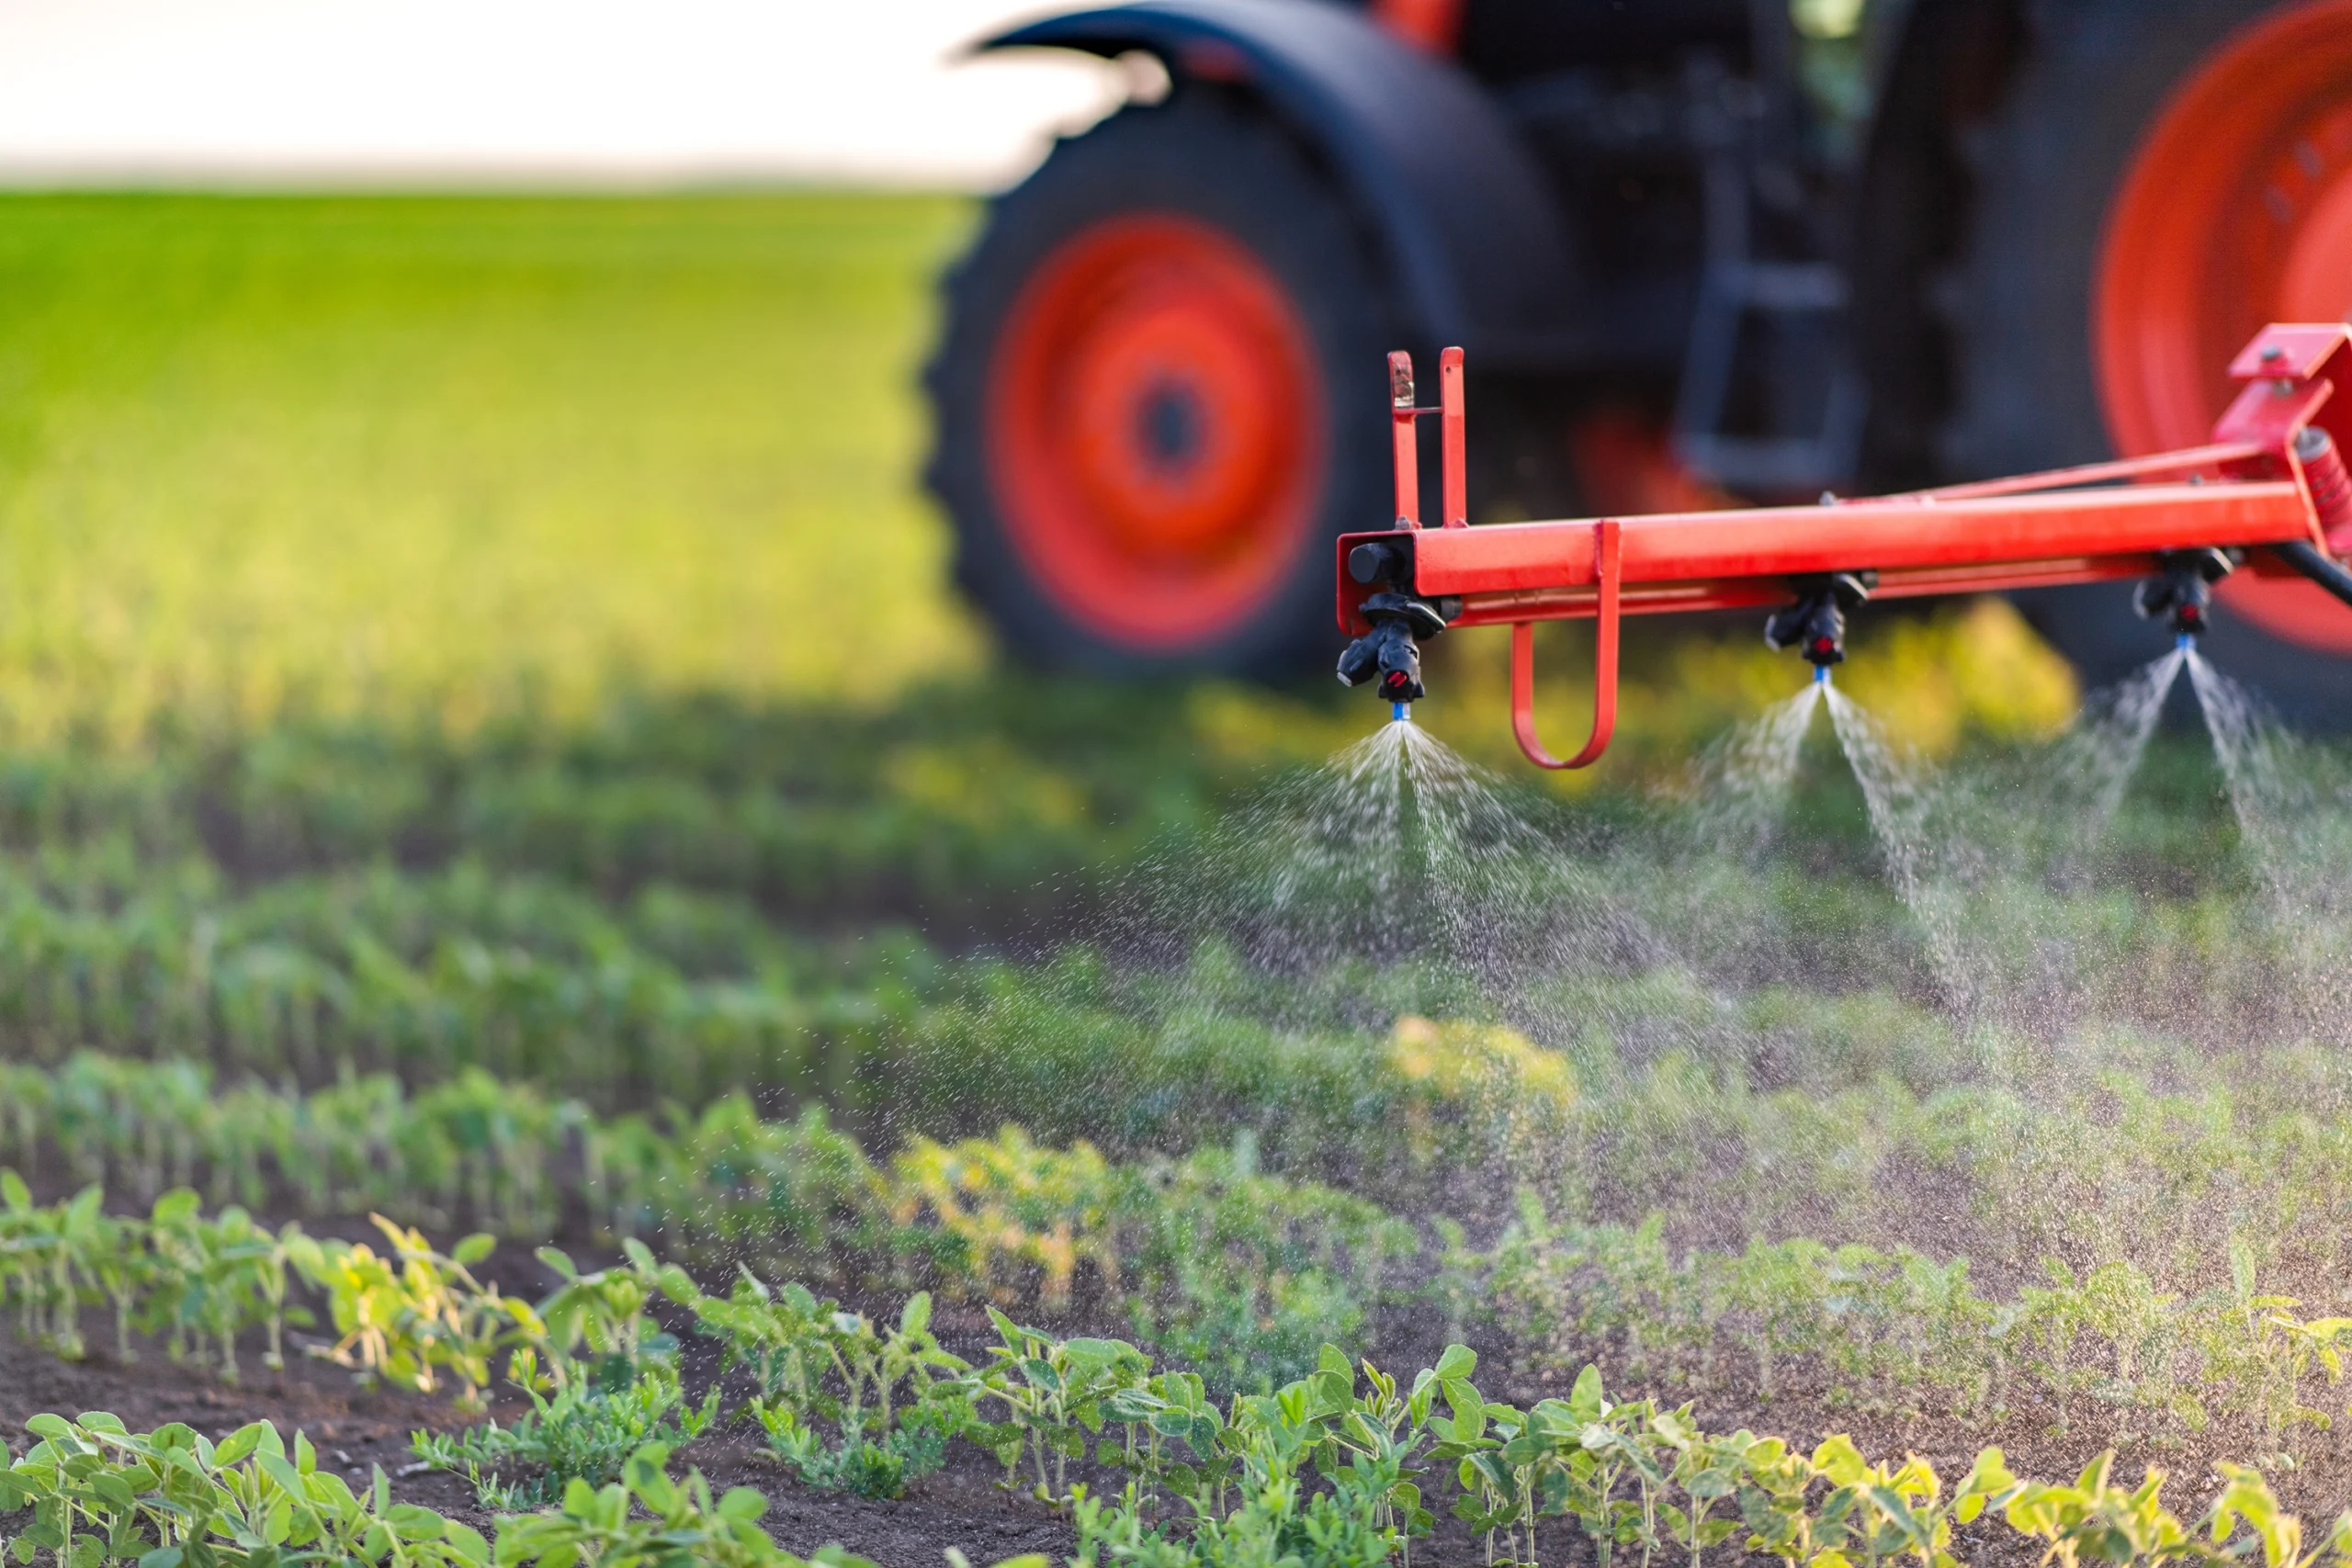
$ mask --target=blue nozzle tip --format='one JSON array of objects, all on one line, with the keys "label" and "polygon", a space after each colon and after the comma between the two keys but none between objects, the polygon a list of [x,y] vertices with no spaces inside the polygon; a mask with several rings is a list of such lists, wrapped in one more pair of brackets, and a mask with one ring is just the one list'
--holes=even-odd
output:
[{"label": "blue nozzle tip", "polygon": [[2195,635],[2188,632],[2177,632],[2175,646],[2177,652],[2186,653],[2195,650]]},{"label": "blue nozzle tip", "polygon": [[1392,722],[1408,723],[1411,720],[1410,704],[1400,701],[1392,703]]},{"label": "blue nozzle tip", "polygon": [[1818,685],[1826,685],[1830,683],[1831,676],[1831,667],[1825,664],[1815,666],[1814,682]]}]

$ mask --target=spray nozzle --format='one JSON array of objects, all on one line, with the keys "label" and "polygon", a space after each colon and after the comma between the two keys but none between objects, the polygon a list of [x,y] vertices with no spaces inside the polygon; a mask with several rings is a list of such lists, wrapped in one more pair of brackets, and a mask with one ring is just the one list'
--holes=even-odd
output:
[{"label": "spray nozzle", "polygon": [[1425,696],[1419,642],[1442,633],[1453,615],[1459,615],[1459,601],[1432,601],[1400,592],[1385,592],[1369,596],[1358,609],[1372,629],[1348,645],[1340,657],[1337,672],[1340,682],[1351,687],[1376,681],[1378,695],[1395,705],[1409,704]]},{"label": "spray nozzle", "polygon": [[2158,573],[2140,582],[2134,595],[2134,607],[2143,619],[2165,619],[2181,647],[2209,629],[2207,610],[2214,585],[2237,565],[2233,553],[2216,548],[2165,552],[2157,558]]},{"label": "spray nozzle", "polygon": [[1845,659],[1846,615],[1864,603],[1878,583],[1875,571],[1838,572],[1798,581],[1798,600],[1769,617],[1764,633],[1769,645],[1779,649],[1795,649],[1815,670],[1818,678]]}]

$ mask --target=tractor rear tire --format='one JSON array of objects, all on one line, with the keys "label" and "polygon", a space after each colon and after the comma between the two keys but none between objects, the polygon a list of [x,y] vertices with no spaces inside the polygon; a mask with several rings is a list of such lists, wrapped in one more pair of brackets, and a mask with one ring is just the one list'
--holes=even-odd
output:
[{"label": "tractor rear tire", "polygon": [[1008,652],[1032,667],[1117,675],[1291,674],[1339,647],[1331,609],[1335,535],[1390,525],[1385,355],[1400,336],[1374,246],[1329,177],[1281,128],[1241,96],[1188,84],[1157,106],[1129,106],[1082,135],[1061,141],[1030,179],[995,202],[978,242],[946,279],[944,336],[925,376],[936,433],[926,480],[954,524],[957,581],[993,622]]},{"label": "tractor rear tire", "polygon": [[[2324,112],[2244,93],[2211,97],[2281,17],[2322,28],[2352,60],[2352,6],[2342,0],[2079,0],[2033,8],[2032,32],[1997,110],[1972,139],[1974,197],[1969,249],[1954,297],[1961,400],[1946,458],[1962,478],[2014,473],[2200,442],[2229,390],[2219,367],[2283,302],[2275,280],[2235,276],[2223,240],[2284,248],[2295,236],[2299,209],[2264,184],[2273,152],[2299,159],[2313,182],[2352,167],[2352,144],[2312,149],[2292,116]],[[2272,584],[2228,584],[2216,605],[2205,651],[2299,721],[2337,728],[2352,723],[2352,635],[2330,649],[2326,631],[2282,636]],[[2132,615],[2129,583],[2021,594],[2028,615],[2091,683],[2109,682],[2167,648],[2168,633]],[[2143,329],[2165,325],[2161,310],[2143,315],[2141,276],[2154,264],[2199,279],[2215,312],[2179,327],[2169,360],[2143,348]],[[2256,155],[2201,187],[2163,163],[2217,137],[2241,134]],[[2174,254],[2149,260],[2134,214],[2167,224]],[[2199,92],[2233,112],[2191,116]],[[2271,595],[2250,609],[2230,596],[2246,586]],[[2150,398],[2173,409],[2168,423],[2145,415]],[[2267,46],[2309,54],[2309,39]],[[2352,304],[2352,271],[2346,274],[2343,304]]]}]

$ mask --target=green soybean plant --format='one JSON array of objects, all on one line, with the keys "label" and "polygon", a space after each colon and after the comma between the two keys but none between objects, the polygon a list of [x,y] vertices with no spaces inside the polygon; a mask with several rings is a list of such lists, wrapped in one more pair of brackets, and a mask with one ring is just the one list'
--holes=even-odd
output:
[{"label": "green soybean plant", "polygon": [[[578,1562],[598,1568],[671,1568],[681,1563],[709,1564],[713,1568],[804,1568],[804,1560],[782,1550],[757,1526],[767,1502],[754,1488],[737,1487],[716,1498],[698,1471],[680,1481],[667,1474],[668,1448],[654,1442],[642,1447],[625,1462],[620,1477],[599,1489],[577,1479],[566,1486],[560,1508],[502,1519],[494,1557],[497,1568],[568,1568]],[[829,1568],[876,1568],[866,1561],[829,1548],[814,1560]],[[1024,1568],[1043,1568],[1042,1560],[1015,1560]]]},{"label": "green soybean plant", "polygon": [[390,1247],[384,1255],[365,1245],[298,1236],[290,1251],[293,1261],[327,1299],[330,1320],[339,1337],[332,1345],[311,1347],[311,1353],[351,1370],[363,1386],[388,1381],[426,1394],[437,1391],[445,1375],[456,1383],[460,1408],[484,1409],[494,1356],[501,1348],[545,1343],[547,1331],[529,1304],[482,1286],[469,1270],[495,1247],[487,1235],[469,1235],[446,1256],[433,1248],[419,1233],[371,1215]]},{"label": "green soybean plant", "polygon": [[[359,1488],[318,1465],[315,1449],[299,1431],[288,1444],[271,1423],[254,1422],[215,1442],[181,1423],[135,1434],[111,1415],[92,1412],[73,1419],[44,1414],[28,1422],[33,1446],[0,1472],[0,1511],[31,1516],[10,1537],[10,1556],[18,1563],[70,1568],[137,1563],[141,1568],[283,1568],[287,1563],[368,1564],[374,1568],[675,1568],[684,1563],[734,1568],[875,1568],[872,1564],[831,1547],[806,1560],[777,1547],[758,1525],[765,1501],[749,1487],[716,1496],[698,1472],[671,1476],[667,1444],[645,1443],[622,1461],[616,1480],[600,1488],[574,1479],[552,1510],[497,1517],[494,1540],[424,1506],[397,1502],[381,1467]],[[1043,1558],[1013,1559],[997,1568],[1047,1568]]]},{"label": "green soybean plant", "polygon": [[907,1299],[896,1322],[878,1328],[869,1318],[814,1297],[797,1283],[775,1292],[744,1270],[724,1300],[697,1294],[692,1302],[703,1332],[721,1339],[725,1363],[751,1368],[762,1386],[744,1409],[767,1434],[771,1450],[809,1484],[876,1497],[896,1497],[908,1482],[940,1468],[948,1443],[974,1422],[972,1368],[942,1348],[930,1328],[932,1299],[922,1292]]},{"label": "green soybean plant", "polygon": [[631,1236],[624,1241],[624,1264],[582,1274],[567,1253],[551,1247],[538,1248],[537,1257],[558,1274],[560,1283],[536,1309],[548,1340],[550,1368],[560,1384],[566,1382],[582,1347],[608,1373],[602,1380],[617,1383],[633,1380],[646,1358],[674,1358],[677,1340],[665,1332],[645,1333],[647,1309],[658,1295],[684,1304],[695,1302],[702,1294],[684,1269],[673,1264],[658,1264],[644,1243]]},{"label": "green soybean plant", "polygon": [[1949,1499],[1932,1466],[1914,1454],[1900,1464],[1871,1464],[1846,1436],[1826,1439],[1812,1455],[1812,1467],[1832,1489],[1816,1511],[1813,1535],[1817,1550],[1811,1562],[1819,1568],[1845,1568],[1858,1561],[1873,1568],[1907,1558],[1920,1568],[1956,1568],[1951,1549],[1953,1526],[1972,1522],[1991,1501],[2007,1496],[2016,1485],[1998,1450],[1985,1450]]},{"label": "green soybean plant", "polygon": [[477,1531],[421,1506],[394,1503],[384,1471],[376,1468],[371,1486],[357,1491],[316,1462],[315,1450],[299,1432],[289,1448],[270,1423],[252,1423],[214,1444],[184,1424],[134,1435],[111,1415],[92,1412],[74,1420],[48,1414],[31,1419],[34,1445],[0,1475],[0,1508],[32,1511],[32,1520],[11,1542],[17,1562],[31,1562],[44,1551],[59,1568],[119,1562],[152,1568],[261,1568],[282,1562],[372,1562],[387,1568],[488,1568],[492,1550]]},{"label": "green soybean plant", "polygon": [[465,1474],[483,1506],[503,1512],[543,1506],[559,1501],[574,1480],[598,1486],[618,1479],[627,1460],[650,1441],[674,1447],[701,1437],[718,1418],[721,1391],[714,1383],[698,1405],[685,1401],[678,1376],[666,1363],[650,1363],[615,1386],[575,1374],[564,1380],[552,1397],[540,1392],[534,1351],[516,1351],[513,1380],[533,1404],[511,1427],[492,1421],[457,1433],[416,1431],[411,1444],[421,1463]]},{"label": "green soybean plant", "polygon": [[1124,1341],[1088,1337],[1059,1339],[1043,1331],[1020,1325],[992,1307],[989,1314],[1000,1337],[976,1385],[978,1398],[995,1401],[1005,1417],[986,1430],[981,1438],[1007,1467],[1006,1486],[1012,1487],[1024,1450],[1035,1466],[1035,1496],[1056,1505],[1069,1499],[1068,1461],[1086,1456],[1088,1437],[1101,1434],[1114,1397],[1143,1386],[1150,1372],[1149,1358]]}]

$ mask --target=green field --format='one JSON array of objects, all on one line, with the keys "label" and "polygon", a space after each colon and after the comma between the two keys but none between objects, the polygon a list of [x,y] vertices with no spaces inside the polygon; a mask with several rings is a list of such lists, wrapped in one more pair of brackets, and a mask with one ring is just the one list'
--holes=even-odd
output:
[{"label": "green field", "polygon": [[194,701],[258,716],[289,700],[340,712],[427,703],[461,716],[530,696],[575,713],[613,684],[659,691],[713,685],[755,696],[874,698],[974,652],[979,637],[947,596],[941,536],[911,481],[922,436],[914,380],[930,326],[929,281],[970,222],[968,203],[944,198],[784,196],[573,200],[17,196],[0,209],[0,691],[21,734],[101,711],[119,728],[156,706]]}]

